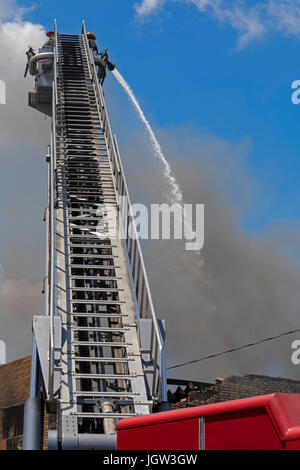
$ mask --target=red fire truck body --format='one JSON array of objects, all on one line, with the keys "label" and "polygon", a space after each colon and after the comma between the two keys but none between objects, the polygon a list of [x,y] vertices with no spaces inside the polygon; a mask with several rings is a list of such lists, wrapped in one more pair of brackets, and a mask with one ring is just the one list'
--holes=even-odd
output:
[{"label": "red fire truck body", "polygon": [[273,394],[262,396],[165,412],[120,420],[117,429],[117,450],[123,450],[261,450],[277,450],[300,449],[300,394]]}]

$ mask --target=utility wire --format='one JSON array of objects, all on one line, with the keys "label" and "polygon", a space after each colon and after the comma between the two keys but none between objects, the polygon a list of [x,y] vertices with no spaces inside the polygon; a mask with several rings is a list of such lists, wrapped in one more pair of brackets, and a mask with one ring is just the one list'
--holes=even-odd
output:
[{"label": "utility wire", "polygon": [[275,336],[270,337],[257,341],[250,343],[244,345],[239,347],[226,350],[222,352],[205,356],[199,359],[197,359],[172,366],[168,367],[167,370],[169,370],[182,367],[188,365],[204,361],[209,359],[218,357],[234,352],[244,349],[252,347],[260,344],[278,339],[284,336],[290,335],[300,331],[300,328],[294,330],[288,331]]}]

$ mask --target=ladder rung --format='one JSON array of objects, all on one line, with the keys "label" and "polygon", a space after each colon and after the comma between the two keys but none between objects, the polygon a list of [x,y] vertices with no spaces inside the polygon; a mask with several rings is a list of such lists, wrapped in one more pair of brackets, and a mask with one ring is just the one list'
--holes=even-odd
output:
[{"label": "ladder rung", "polygon": [[134,358],[114,358],[86,357],[74,357],[73,359],[77,362],[81,362],[104,363],[108,362],[111,363],[126,363],[134,361]]},{"label": "ladder rung", "polygon": [[[68,152],[68,157],[67,164],[68,168],[74,167],[79,169],[87,167],[90,167],[94,169],[104,168],[108,170],[110,169],[110,164],[108,159],[102,160],[99,159],[107,156],[102,152],[102,153],[95,151],[93,155],[85,155],[82,151],[79,155]],[[83,161],[77,161],[81,159]]]},{"label": "ladder rung", "polygon": [[116,245],[100,244],[95,241],[95,244],[78,244],[71,242],[69,243],[69,247],[72,248],[83,248],[90,249],[88,248],[103,249],[107,249],[116,248]]},{"label": "ladder rung", "polygon": [[[89,156],[82,155],[78,156],[72,156],[68,153],[68,163],[67,161],[68,170],[66,171],[70,171],[69,168],[73,169],[74,168],[78,169],[85,168],[91,168],[91,169],[99,171],[99,169],[102,169],[101,172],[105,169],[110,173],[110,166],[109,161],[101,160],[99,159],[103,157],[103,155],[97,154],[99,155]],[[94,160],[90,162],[85,161],[89,158]]]},{"label": "ladder rung", "polygon": [[[109,250],[110,251],[113,249],[111,248],[116,248],[117,245],[105,245],[97,244],[97,242],[88,244],[77,244],[73,242],[69,242],[68,245],[70,249],[71,250],[75,249],[82,250],[86,249],[87,250],[97,250],[102,252],[103,250],[107,251]],[[71,252],[72,256],[76,254],[77,253]]]},{"label": "ladder rung", "polygon": [[132,346],[132,344],[131,343],[119,342],[99,342],[79,341],[72,341],[72,345],[77,346],[99,347],[109,347],[113,348],[116,347],[121,348],[125,348],[128,346]]},{"label": "ladder rung", "polygon": [[72,317],[73,316],[85,318],[101,318],[105,319],[116,318],[116,319],[123,318],[128,318],[128,316],[127,314],[115,313],[106,314],[96,313],[77,313],[71,312]]},{"label": "ladder rung", "polygon": [[121,277],[103,276],[86,276],[74,275],[70,275],[69,278],[74,280],[78,279],[80,280],[84,280],[107,281],[117,281],[122,279]]},{"label": "ladder rung", "polygon": [[[101,243],[99,239],[95,239],[92,237],[85,238],[79,237],[73,240],[74,236],[71,236],[72,240],[71,241],[70,239],[68,244],[70,248],[87,248],[105,249],[109,249],[116,248],[117,245],[107,244]],[[76,240],[80,242],[81,243],[76,243]]]},{"label": "ladder rung", "polygon": [[[94,151],[95,155],[86,155],[82,153],[80,153],[80,155],[69,153],[68,154],[68,161],[67,163],[68,167],[72,167],[72,162],[76,163],[76,168],[82,168],[87,166],[91,166],[91,163],[87,163],[86,160],[89,159],[93,159],[93,168],[98,169],[99,167],[101,168],[105,168],[110,169],[110,165],[109,161],[99,161],[98,158],[101,154],[99,152],[95,152]],[[78,166],[78,159],[82,159],[81,166]]]},{"label": "ladder rung", "polygon": [[90,305],[94,304],[109,305],[117,305],[126,303],[125,301],[113,300],[93,300],[85,299],[87,300],[81,299],[72,299],[69,301],[73,304],[83,304]]},{"label": "ladder rung", "polygon": [[82,397],[101,397],[122,398],[131,398],[136,397],[141,395],[139,393],[127,392],[101,392],[85,391],[79,392],[81,391],[76,391],[75,390],[74,395]]},{"label": "ladder rung", "polygon": [[[98,136],[104,137],[104,135],[103,130],[93,131],[87,131],[77,132],[79,131],[74,132],[70,132],[66,133],[66,132],[63,128],[62,133],[62,135],[68,134],[66,135],[71,136],[85,136],[89,137],[94,135],[95,136],[100,137]],[[77,111],[76,112],[77,114]]]},{"label": "ladder rung", "polygon": [[130,328],[119,328],[99,327],[85,327],[77,326],[70,328],[74,331],[98,332],[109,333],[124,333],[130,330],[128,329]]},{"label": "ladder rung", "polygon": [[76,413],[76,415],[78,418],[101,419],[109,418],[116,419],[121,419],[127,417],[131,417],[138,416],[138,414],[132,413],[90,413],[86,412],[88,413]]},{"label": "ladder rung", "polygon": [[77,191],[74,189],[68,189],[68,193],[70,196],[83,195],[87,197],[90,196],[97,196],[97,195],[102,197],[109,196],[113,196],[114,194],[115,193],[111,192],[99,188],[98,191],[94,190],[95,191],[84,192],[80,191],[80,189],[79,187]]},{"label": "ladder rung", "polygon": [[71,268],[88,269],[108,270],[114,270],[120,268],[120,266],[115,266],[97,265],[91,265],[73,264],[69,264],[70,269]]},{"label": "ladder rung", "polygon": [[79,169],[75,172],[76,171],[67,170],[67,174],[69,175],[69,179],[71,179],[75,176],[93,179],[92,177],[98,178],[101,180],[108,181],[112,181],[112,178],[106,177],[103,176],[101,171],[100,171],[96,168],[94,169],[88,173],[86,170],[84,172]]},{"label": "ladder rung", "polygon": [[[76,174],[72,173],[71,174],[68,172],[69,175],[68,180],[68,184],[78,183],[76,184],[78,184],[91,182],[92,184],[97,183],[102,185],[100,186],[106,186],[109,184],[113,185],[113,181],[112,177],[103,177],[100,172],[96,175],[95,176],[89,175],[84,175],[80,172]],[[74,177],[77,176],[76,178]]]},{"label": "ladder rung", "polygon": [[84,225],[76,224],[76,221],[91,222],[103,221],[101,222],[106,223],[109,221],[111,221],[111,219],[107,219],[107,216],[99,217],[92,217],[87,215],[87,216],[70,217],[69,215],[68,220],[71,221],[75,221],[68,224],[73,227],[84,227],[91,226],[96,228],[97,226],[93,224],[92,225],[85,223]]},{"label": "ladder rung", "polygon": [[75,378],[80,379],[85,379],[104,380],[102,379],[111,380],[131,380],[136,377],[137,377],[137,375],[121,374],[85,374],[77,373],[79,374],[74,374]]},{"label": "ladder rung", "polygon": [[[86,183],[86,181],[78,181],[76,185],[74,183],[70,183],[65,186],[67,186],[67,190],[73,192],[78,189],[83,190],[89,191],[92,190],[97,190],[104,191],[111,190],[114,186],[112,181],[107,183],[102,183],[101,180],[95,180],[90,182],[89,186],[84,186],[82,185]],[[57,183],[60,183],[59,179]]]},{"label": "ladder rung", "polygon": [[[68,190],[77,189],[103,189],[105,190],[110,189],[114,187],[112,178],[110,179],[105,180],[101,178],[101,176],[97,177],[99,178],[91,179],[79,179],[81,178],[75,179],[68,179],[68,181],[67,186]],[[87,186],[82,186],[87,183],[91,183]],[[60,183],[59,178],[57,181]]]},{"label": "ladder rung", "polygon": [[66,126],[65,127],[65,128],[67,131],[72,130],[81,130],[79,129],[85,130],[86,127],[90,128],[95,131],[96,127],[101,128],[100,121],[98,126],[97,126],[89,124],[84,124],[86,125],[80,124],[74,124]]},{"label": "ladder rung", "polygon": [[[67,208],[68,212],[83,212],[88,214],[80,214],[80,216],[82,216],[92,214],[97,214],[99,210],[100,209],[96,209],[80,208],[75,208],[69,207]],[[74,216],[74,218],[76,217],[78,216]]]},{"label": "ladder rung", "polygon": [[[98,242],[100,241],[99,237],[98,237],[91,235],[77,234],[70,235],[71,240],[72,239],[76,239],[89,240],[92,242],[93,240]],[[87,204],[95,205],[100,207],[103,205],[101,204],[93,203],[89,203]],[[82,210],[80,209],[76,208],[69,209],[73,211],[78,210]],[[104,246],[110,247],[114,245],[107,244],[108,245],[104,244],[103,245]],[[110,240],[108,240],[108,243],[110,243]],[[101,244],[103,241],[104,240],[101,240]],[[85,209],[81,209],[83,210],[87,210]],[[98,245],[101,246],[103,246],[102,245]]]},{"label": "ladder rung", "polygon": [[[88,195],[84,200],[83,197],[81,197],[79,198],[74,195],[73,195],[70,202],[73,204],[76,203],[80,203],[84,204],[95,205],[101,207],[103,207],[103,205],[108,203],[115,204],[116,204],[116,199],[114,198],[107,198],[102,196],[98,196],[97,199],[98,200],[100,199],[101,201],[100,202],[90,201]],[[96,234],[94,233],[96,232],[90,231],[92,236],[92,234]],[[75,234],[71,236],[73,237],[75,235],[77,234]],[[81,234],[79,234],[76,235],[80,235]]]},{"label": "ladder rung", "polygon": [[119,257],[120,256],[114,255],[108,255],[90,254],[77,254],[71,253],[70,256],[71,260],[72,258],[93,259],[114,259]]},{"label": "ladder rung", "polygon": [[76,287],[70,287],[70,289],[74,292],[99,292],[116,293],[122,291],[124,291],[124,289],[114,288],[108,288],[110,287],[104,288],[94,288]]}]

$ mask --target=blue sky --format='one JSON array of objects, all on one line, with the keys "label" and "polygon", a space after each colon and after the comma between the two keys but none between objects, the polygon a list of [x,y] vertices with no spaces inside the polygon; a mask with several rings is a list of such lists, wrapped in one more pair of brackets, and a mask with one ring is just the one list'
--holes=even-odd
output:
[{"label": "blue sky", "polygon": [[[35,8],[25,16],[31,21],[52,29],[52,17],[56,17],[60,29],[67,33],[79,33],[81,18],[85,19],[88,29],[96,33],[99,44],[108,47],[112,58],[132,86],[155,126],[163,128],[186,122],[195,123],[223,139],[234,141],[247,136],[254,142],[248,163],[261,187],[271,193],[268,209],[263,215],[254,208],[242,222],[251,230],[260,231],[275,218],[299,219],[300,188],[298,183],[299,159],[299,132],[300,108],[291,103],[291,82],[300,77],[299,63],[300,27],[286,20],[287,26],[272,23],[264,11],[254,18],[266,28],[262,35],[260,31],[244,44],[240,44],[240,38],[245,31],[233,25],[233,20],[227,21],[218,17],[211,10],[200,11],[193,2],[161,2],[149,1],[148,9],[153,9],[149,15],[137,15],[136,8],[143,3],[125,0],[89,1],[84,8],[80,2],[54,0],[50,2],[35,1]],[[273,2],[280,7],[286,3],[285,13],[296,21],[298,12],[297,2]],[[242,12],[247,13],[249,5],[272,2],[242,2]],[[153,7],[159,3],[163,4],[157,10]],[[224,6],[222,15],[229,15]],[[27,7],[31,2],[23,2]],[[239,2],[224,2],[230,4]]]}]

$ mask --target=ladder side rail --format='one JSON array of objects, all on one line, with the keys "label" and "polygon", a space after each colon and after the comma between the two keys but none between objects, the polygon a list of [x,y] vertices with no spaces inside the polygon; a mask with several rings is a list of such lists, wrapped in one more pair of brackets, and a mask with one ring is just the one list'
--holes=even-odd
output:
[{"label": "ladder side rail", "polygon": [[[45,315],[48,316],[49,314],[49,281],[50,277],[49,270],[49,264],[50,260],[49,256],[50,248],[50,239],[51,241],[49,234],[50,220],[50,183],[51,179],[50,174],[50,158],[47,162],[47,179],[48,183],[47,202],[47,206],[45,210],[46,235],[46,245],[45,268],[45,285],[44,289],[45,301]],[[51,149],[52,143],[48,148],[48,153],[51,159]]]},{"label": "ladder side rail", "polygon": [[55,166],[56,168],[56,107],[55,96],[56,92],[55,87],[55,82],[53,82],[53,89],[52,104],[53,108],[52,123],[52,135],[50,165],[50,209],[49,213],[50,217],[50,241],[51,239],[50,248],[51,256],[50,281],[49,292],[50,296],[49,309],[50,322],[49,335],[49,371],[48,390],[49,398],[52,399],[54,392],[54,356],[55,352],[54,337],[54,317],[56,314],[57,301],[56,303],[56,218],[55,211],[56,189]]},{"label": "ladder side rail", "polygon": [[55,89],[55,104],[58,105],[58,100],[57,81],[57,74],[58,56],[58,41],[57,22],[55,18],[54,25],[55,37],[54,56],[54,71]]},{"label": "ladder side rail", "polygon": [[[108,116],[105,102],[103,93],[100,87],[93,55],[91,49],[90,49],[85,27],[84,20],[82,23],[82,34],[84,45],[86,52],[88,60],[88,65],[90,73],[91,78],[95,86],[96,98],[99,116],[105,134],[108,153],[109,159],[113,169],[113,174],[115,174],[115,167],[116,163],[115,152],[113,141],[112,133]],[[118,203],[118,191],[116,185],[116,181],[113,177],[113,183],[117,201]]]},{"label": "ladder side rail", "polygon": [[[109,146],[111,146],[109,154],[114,168],[114,177],[117,181],[117,189],[120,197],[125,201],[125,205],[120,203],[119,208],[125,236],[125,243],[130,261],[132,252],[137,251],[137,270],[133,269],[130,264],[139,310],[137,313],[141,318],[151,318],[154,330],[153,340],[150,345],[150,356],[156,366],[158,354],[160,358],[160,371],[155,366],[153,381],[156,397],[160,400],[165,401],[166,383],[166,374],[164,369],[165,361],[164,355],[165,353],[164,343],[158,323],[154,307],[147,274],[142,253],[131,204],[127,185],[116,138],[112,134],[110,123],[102,90],[99,84],[94,60],[89,47],[84,21],[82,24],[82,35],[84,41],[93,81],[96,86],[96,96],[99,101],[100,115],[107,134],[107,139]],[[132,230],[131,238],[128,235],[128,227],[130,226]],[[139,297],[139,291],[142,285],[143,290],[143,294]],[[116,178],[116,167],[118,170],[118,178]],[[132,237],[133,243],[128,242]]]}]

